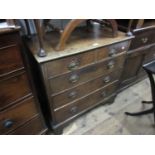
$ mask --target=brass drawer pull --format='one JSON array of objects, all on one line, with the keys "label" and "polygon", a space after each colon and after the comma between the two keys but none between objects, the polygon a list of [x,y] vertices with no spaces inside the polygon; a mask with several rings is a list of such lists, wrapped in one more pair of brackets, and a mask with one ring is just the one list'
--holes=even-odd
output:
[{"label": "brass drawer pull", "polygon": [[4,121],[3,126],[6,128],[11,128],[13,126],[14,122],[11,120],[9,119]]},{"label": "brass drawer pull", "polygon": [[77,92],[75,91],[73,91],[69,93],[68,98],[72,99],[76,97],[77,96]]},{"label": "brass drawer pull", "polygon": [[107,83],[111,81],[111,80],[110,76],[106,76],[104,79],[104,82]]},{"label": "brass drawer pull", "polygon": [[117,49],[111,49],[109,52],[109,56],[113,57],[114,56],[115,56],[117,51],[115,50]]},{"label": "brass drawer pull", "polygon": [[149,40],[147,39],[149,38],[145,37],[140,40],[144,43],[145,43]]},{"label": "brass drawer pull", "polygon": [[76,74],[75,74],[71,75],[71,77],[69,79],[70,82],[73,83],[77,82],[79,80],[79,76]]},{"label": "brass drawer pull", "polygon": [[101,97],[106,97],[106,91],[102,91],[104,92],[101,92]]},{"label": "brass drawer pull", "polygon": [[114,61],[110,61],[107,66],[109,68],[107,69],[112,69],[114,66],[115,62]]},{"label": "brass drawer pull", "polygon": [[73,60],[69,63],[68,68],[69,70],[73,70],[77,68],[78,68],[79,64],[79,61],[77,60]]},{"label": "brass drawer pull", "polygon": [[70,109],[71,114],[73,114],[77,113],[78,108],[76,107],[78,106],[75,106]]}]

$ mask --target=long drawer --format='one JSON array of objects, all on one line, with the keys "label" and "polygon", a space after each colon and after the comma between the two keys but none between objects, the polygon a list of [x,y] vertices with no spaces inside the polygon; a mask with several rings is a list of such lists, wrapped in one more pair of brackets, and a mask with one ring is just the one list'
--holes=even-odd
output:
[{"label": "long drawer", "polygon": [[104,101],[105,98],[113,94],[115,91],[118,85],[118,83],[117,81],[113,83],[114,84],[109,85],[106,87],[99,89],[96,91],[81,99],[72,103],[72,104],[66,106],[55,111],[54,116],[55,114],[55,120],[56,124],[64,121],[75,116],[76,115],[77,115],[83,111],[86,110],[92,106],[94,106],[100,102]]},{"label": "long drawer", "polygon": [[37,116],[31,120],[30,121],[26,123],[22,126],[14,130],[14,131],[8,134],[12,135],[34,135],[39,134],[37,135],[43,134],[46,130],[46,129],[40,117],[41,116]]},{"label": "long drawer", "polygon": [[115,71],[114,72],[100,77],[89,81],[83,84],[68,90],[60,94],[53,96],[52,97],[52,102],[54,109],[58,108],[73,101],[78,99],[94,91],[95,91],[95,90],[107,85],[108,84],[116,80],[118,80],[121,74],[121,69]]},{"label": "long drawer", "polygon": [[23,98],[26,96],[30,95],[31,93],[31,92],[28,81],[27,76],[25,72],[20,72],[22,73],[19,73],[15,75],[13,76],[15,77],[11,77],[1,80],[3,81],[0,81],[0,110],[1,110],[9,105],[10,105]]},{"label": "long drawer", "polygon": [[55,78],[49,79],[49,83],[51,91],[50,92],[54,94],[65,90],[66,89],[71,88],[78,85],[79,84],[86,82],[89,80],[96,78],[103,75],[108,74],[117,69],[122,67],[125,59],[125,54],[123,53],[116,57],[108,59],[108,60],[97,63],[88,67],[83,68],[76,71],[71,72]]},{"label": "long drawer", "polygon": [[78,54],[71,56],[66,57],[61,59],[55,60],[52,61],[45,64],[47,71],[47,76],[50,77],[56,76],[76,70],[89,65],[96,62],[97,61],[102,60],[109,57],[112,57],[125,51],[128,49],[129,42],[127,41],[119,43],[104,47],[92,50],[93,51],[88,51],[84,53]]},{"label": "long drawer", "polygon": [[2,134],[6,134],[6,133],[11,131],[15,129],[26,122],[27,121],[34,117],[34,116],[38,114],[37,111],[35,104],[34,98],[33,97],[29,97],[31,98],[28,98],[18,104],[15,105],[10,108],[6,109],[5,111],[1,111],[0,114],[0,133]]}]

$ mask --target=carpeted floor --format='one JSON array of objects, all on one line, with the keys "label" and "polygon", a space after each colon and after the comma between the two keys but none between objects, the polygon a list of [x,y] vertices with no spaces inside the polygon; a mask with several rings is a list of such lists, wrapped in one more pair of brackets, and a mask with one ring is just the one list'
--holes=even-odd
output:
[{"label": "carpeted floor", "polygon": [[65,128],[63,134],[65,135],[69,134],[74,135],[127,135],[149,135],[147,134],[151,135],[155,134],[155,129],[154,125],[153,114],[135,117],[127,116],[123,113],[126,111],[134,112],[143,110],[148,108],[152,105],[145,105],[141,104],[142,99],[143,100],[151,100],[150,87],[150,85],[148,79],[146,79],[130,87],[124,91],[119,94],[116,98],[114,103],[110,105],[103,105],[96,108],[75,120],[70,125]]}]

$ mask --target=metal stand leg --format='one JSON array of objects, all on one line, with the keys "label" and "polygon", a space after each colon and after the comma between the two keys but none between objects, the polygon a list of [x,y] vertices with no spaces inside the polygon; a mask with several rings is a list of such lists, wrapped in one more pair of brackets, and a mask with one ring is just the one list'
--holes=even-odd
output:
[{"label": "metal stand leg", "polygon": [[152,101],[142,101],[143,104],[152,104],[154,102]]},{"label": "metal stand leg", "polygon": [[155,84],[153,76],[151,72],[147,71],[146,71],[148,75],[150,82],[151,86],[152,100],[153,101],[142,101],[142,103],[148,104],[152,103],[153,107],[151,109],[140,112],[133,113],[125,112],[126,115],[133,116],[137,116],[153,113],[154,115],[154,123],[155,121]]},{"label": "metal stand leg", "polygon": [[133,116],[138,116],[147,114],[152,113],[155,111],[155,109],[153,108],[145,111],[133,113],[125,112],[126,115]]}]

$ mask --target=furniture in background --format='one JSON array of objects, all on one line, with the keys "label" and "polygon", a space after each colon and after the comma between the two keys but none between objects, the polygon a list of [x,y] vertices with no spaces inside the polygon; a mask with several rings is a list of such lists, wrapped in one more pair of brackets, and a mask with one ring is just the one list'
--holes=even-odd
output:
[{"label": "furniture in background", "polygon": [[[37,36],[32,36],[31,40],[27,41],[26,47],[27,49],[26,53],[29,58],[30,63],[34,74],[35,82],[38,92],[39,99],[47,102],[46,106],[44,109],[44,115],[48,123],[50,128],[57,134],[62,133],[63,127],[67,125],[68,123],[82,114],[98,105],[113,102],[117,93],[118,88],[126,55],[130,44],[130,40],[134,37],[130,36],[126,36],[126,34],[121,32],[117,32],[117,36],[113,37],[111,29],[106,27],[100,29],[99,25],[95,25],[88,33],[88,27],[80,27],[75,29],[67,43],[63,51],[58,51],[53,48],[59,45],[60,38],[61,36],[54,32],[47,33],[43,42],[46,55],[45,57],[41,57],[37,54],[40,47],[39,42]],[[64,29],[64,33],[66,32]]]},{"label": "furniture in background", "polygon": [[144,64],[143,67],[143,68],[146,72],[149,78],[151,87],[152,101],[142,101],[143,104],[152,104],[152,108],[144,111],[140,112],[133,113],[125,112],[126,115],[133,116],[137,116],[153,113],[154,115],[154,123],[155,121],[155,82],[153,76],[154,73],[155,75],[155,61],[151,61],[153,62],[149,62],[148,64]]},{"label": "furniture in background", "polygon": [[[122,31],[121,24],[122,24],[125,30],[125,26],[126,28],[126,33],[129,32],[136,37],[133,40],[132,38],[131,44],[127,53],[127,55],[124,68],[123,73],[121,78],[120,91],[126,88],[143,79],[146,77],[146,74],[142,68],[142,65],[155,59],[155,26],[153,23],[155,22],[152,20],[133,20],[131,23],[130,20],[118,20],[119,27]],[[128,23],[130,23],[134,24],[134,26],[130,25],[129,27]],[[137,27],[135,23],[137,23],[139,24]]]},{"label": "furniture in background", "polygon": [[[55,50],[60,51],[64,50],[67,42],[71,34],[75,29],[77,27],[82,23],[85,22],[87,22],[88,27],[91,23],[90,21],[93,21],[98,23],[102,25],[105,24],[111,27],[112,29],[112,35],[113,37],[117,36],[117,30],[118,30],[116,21],[112,19],[106,19],[105,21],[101,20],[95,20],[77,19],[73,19],[71,20],[70,20],[66,27],[65,26],[64,30],[60,30],[56,29],[53,25],[54,30],[57,30],[60,34],[60,39],[58,44]],[[38,36],[39,46],[40,46],[38,52],[38,56],[41,57],[45,57],[46,55],[45,49],[44,48],[44,40],[45,32],[45,28],[48,24],[50,20],[49,19],[43,20],[42,24],[41,21],[37,19],[34,20],[34,21]],[[108,22],[105,22],[106,21]]]},{"label": "furniture in background", "polygon": [[0,60],[0,134],[26,135],[37,134],[43,134],[47,131],[47,127],[45,125],[43,117],[41,112],[39,103],[33,90],[34,89],[33,84],[30,77],[29,71],[27,70],[29,66],[26,66],[25,60],[23,60],[23,49],[21,39],[19,32],[20,28],[16,26],[12,27],[9,26],[8,28],[0,28],[0,55],[1,53]]}]

